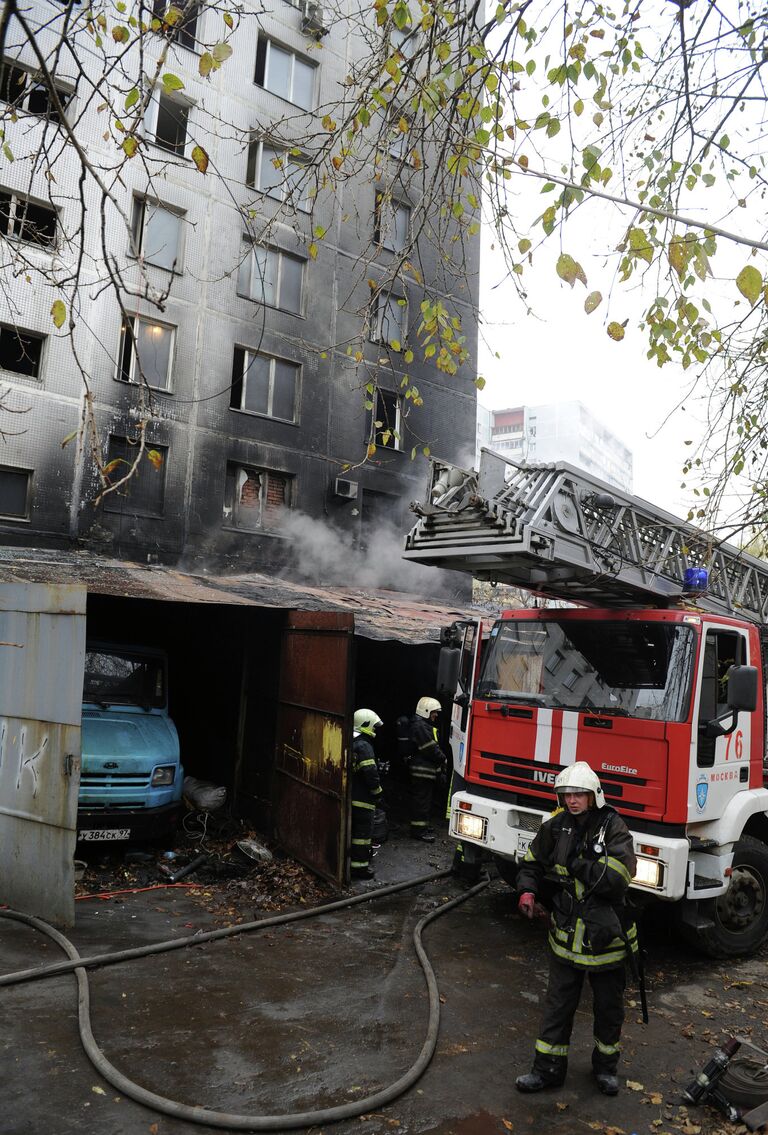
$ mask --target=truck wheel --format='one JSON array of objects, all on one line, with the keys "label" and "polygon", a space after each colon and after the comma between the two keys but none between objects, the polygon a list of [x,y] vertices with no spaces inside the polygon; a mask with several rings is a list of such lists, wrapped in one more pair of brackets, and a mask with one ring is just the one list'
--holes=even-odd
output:
[{"label": "truck wheel", "polygon": [[718,1086],[729,1101],[736,1105],[750,1109],[758,1106],[768,1100],[768,1066],[755,1055],[743,1055],[737,1054],[730,1062]]},{"label": "truck wheel", "polygon": [[503,858],[495,855],[494,860],[498,873],[502,880],[514,889],[516,886],[518,865],[515,861]]},{"label": "truck wheel", "polygon": [[760,945],[768,932],[768,850],[760,841],[744,835],[735,848],[730,886],[724,894],[716,898],[700,901],[699,912],[712,922],[711,926],[697,929],[692,943],[709,956],[723,958],[743,956],[753,953]]}]

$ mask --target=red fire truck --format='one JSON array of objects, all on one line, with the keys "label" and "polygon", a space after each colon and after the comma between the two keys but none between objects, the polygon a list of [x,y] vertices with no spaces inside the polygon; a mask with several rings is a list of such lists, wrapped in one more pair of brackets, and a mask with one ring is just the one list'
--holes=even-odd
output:
[{"label": "red fire truck", "polygon": [[640,894],[672,902],[681,932],[697,947],[714,956],[739,956],[755,950],[768,933],[768,794],[765,768],[768,565],[732,546],[719,543],[691,526],[566,464],[519,466],[483,449],[478,473],[432,460],[426,501],[411,505],[419,518],[406,539],[405,558],[520,587],[555,602],[551,605],[506,611],[484,637],[478,624],[464,623],[445,629],[440,681],[445,689],[457,678],[451,734],[454,768],[450,829],[469,857],[495,857],[501,876],[513,883],[517,864],[552,805],[552,784],[560,769],[585,759],[600,777],[608,802],[618,810],[632,831],[638,863],[633,889]]}]

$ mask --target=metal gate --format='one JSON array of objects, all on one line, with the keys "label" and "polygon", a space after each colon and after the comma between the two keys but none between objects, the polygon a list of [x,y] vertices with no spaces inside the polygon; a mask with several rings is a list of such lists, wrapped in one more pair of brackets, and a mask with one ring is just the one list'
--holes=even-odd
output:
[{"label": "metal gate", "polygon": [[274,824],[276,837],[288,853],[323,877],[340,885],[345,881],[349,807],[348,802],[348,775],[354,615],[335,612],[289,611],[282,637],[274,787]]},{"label": "metal gate", "polygon": [[22,912],[39,916],[63,928],[74,924],[74,855],[80,762],[80,730],[85,644],[86,590],[80,587],[1,583],[0,588],[0,901]]}]

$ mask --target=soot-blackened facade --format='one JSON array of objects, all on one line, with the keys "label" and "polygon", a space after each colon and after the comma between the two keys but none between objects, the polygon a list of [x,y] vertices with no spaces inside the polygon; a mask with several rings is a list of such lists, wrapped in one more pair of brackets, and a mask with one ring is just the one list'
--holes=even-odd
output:
[{"label": "soot-blackened facade", "polygon": [[[397,231],[421,206],[413,165],[403,161],[400,142],[375,165],[345,183],[340,196],[319,195],[311,211],[278,196],[270,124],[322,113],[371,41],[356,38],[342,21],[308,22],[301,9],[279,0],[272,9],[241,20],[227,64],[203,80],[199,74],[200,44],[216,39],[220,12],[199,6],[194,34],[171,42],[166,67],[184,80],[183,98],[155,88],[147,110],[138,160],[125,163],[106,220],[107,250],[123,267],[122,311],[105,278],[99,202],[89,187],[83,214],[76,192],[80,167],[72,145],[62,146],[51,160],[54,180],[35,173],[20,151],[0,172],[0,193],[55,205],[59,236],[53,241],[25,242],[26,229],[0,244],[7,280],[21,262],[74,267],[83,252],[73,327],[56,328],[51,316],[56,290],[34,269],[16,274],[0,301],[0,390],[5,391],[1,427],[8,432],[0,451],[0,541],[8,544],[83,547],[123,559],[247,570],[278,568],[291,558],[291,542],[280,523],[292,511],[330,522],[365,544],[366,529],[388,520],[405,532],[407,507],[424,482],[422,448],[459,463],[474,446],[478,239],[458,241],[463,263],[451,272],[426,237],[419,247],[419,268],[393,290],[390,308],[380,298],[361,338],[373,282],[385,278],[397,254]],[[441,300],[462,319],[469,359],[449,378],[430,361],[405,362],[406,342],[414,343],[424,296]],[[112,167],[116,145],[74,60],[63,52],[56,71],[79,137],[95,167]],[[139,359],[150,386],[143,396],[150,409],[142,460],[121,491],[103,496],[89,433],[74,437],[89,405],[112,482],[131,466],[138,438]],[[66,18],[72,44],[84,35],[86,12],[44,0],[33,0],[42,53],[54,53]],[[32,114],[29,101],[19,107],[30,157],[57,126]],[[31,80],[36,62],[30,47],[12,34],[6,41],[6,65]],[[395,431],[363,461],[376,415]],[[269,55],[291,63],[291,91],[276,91],[280,67],[269,72]],[[211,161],[204,177],[191,160],[192,145],[203,146]],[[403,398],[403,373],[420,391],[416,402]],[[90,48],[79,56],[85,70],[100,65]],[[383,200],[392,215],[392,234],[383,233]],[[141,294],[147,284],[164,297],[159,305]],[[269,236],[259,245],[253,230],[269,223]],[[399,349],[381,345],[382,324]],[[67,336],[71,333],[82,371],[76,366]],[[320,228],[325,236],[309,249]]]}]

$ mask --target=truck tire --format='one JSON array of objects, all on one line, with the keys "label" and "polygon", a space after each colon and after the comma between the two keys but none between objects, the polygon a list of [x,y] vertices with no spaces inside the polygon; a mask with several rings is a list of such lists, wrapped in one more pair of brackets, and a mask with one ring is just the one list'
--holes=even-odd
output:
[{"label": "truck tire", "polygon": [[752,837],[744,835],[735,845],[731,880],[727,891],[719,897],[700,901],[699,911],[711,924],[686,935],[690,943],[709,956],[716,958],[729,958],[749,955],[759,947],[768,933],[768,847]]},{"label": "truck tire", "polygon": [[746,1055],[737,1054],[730,1062],[718,1086],[729,1101],[738,1106],[749,1109],[754,1108],[768,1100],[768,1067],[756,1054]]},{"label": "truck tire", "polygon": [[516,887],[518,865],[515,861],[504,858],[500,856],[494,856],[494,860],[499,875],[502,880],[515,890]]}]

